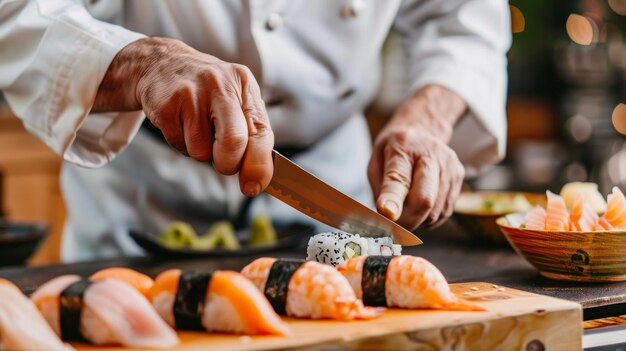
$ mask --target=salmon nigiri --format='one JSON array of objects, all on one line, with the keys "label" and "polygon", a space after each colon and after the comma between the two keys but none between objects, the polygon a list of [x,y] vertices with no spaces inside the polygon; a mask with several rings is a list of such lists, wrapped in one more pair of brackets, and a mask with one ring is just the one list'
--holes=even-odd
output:
[{"label": "salmon nigiri", "polygon": [[547,204],[546,217],[545,230],[554,231],[569,231],[569,216],[565,202],[562,197],[549,191],[546,191],[547,197]]},{"label": "salmon nigiri", "polygon": [[221,332],[239,333],[251,335],[269,334],[278,335],[289,335],[290,331],[288,327],[273,310],[269,302],[255,287],[253,283],[237,272],[231,271],[200,272],[184,271],[177,269],[170,269],[158,275],[150,292],[150,297],[154,307],[165,321],[170,325],[182,330],[201,330]]},{"label": "salmon nigiri", "polygon": [[525,217],[525,228],[532,230],[545,230],[546,215],[546,211],[540,206],[535,206],[530,210],[528,211]]},{"label": "salmon nigiri", "polygon": [[306,262],[302,260],[267,258],[259,258],[242,269],[242,274],[250,279],[268,298],[278,313],[296,317],[319,319],[326,318],[344,320],[376,318],[381,315],[384,309],[380,308],[365,307],[361,300],[357,298],[348,281],[336,269],[331,266],[312,261]]},{"label": "salmon nigiri", "polygon": [[612,193],[607,196],[607,209],[598,222],[598,226],[606,230],[619,229],[626,229],[626,198],[619,188],[613,186]]},{"label": "salmon nigiri", "polygon": [[349,281],[356,294],[366,305],[373,306],[396,307],[414,309],[424,308],[450,310],[485,310],[479,306],[465,301],[453,294],[444,276],[436,267],[426,260],[420,257],[403,255],[394,257],[374,256],[358,256],[340,264],[337,268]]},{"label": "salmon nigiri", "polygon": [[578,194],[575,200],[574,200],[570,216],[570,230],[581,231],[587,232],[595,230],[595,227],[598,220],[598,215],[594,209],[591,205],[585,198],[582,194]]},{"label": "salmon nigiri", "polygon": [[147,297],[154,283],[153,279],[144,274],[128,268],[118,267],[113,267],[100,270],[91,276],[89,280],[95,281],[109,279],[116,279],[124,281],[132,286],[142,294]]},{"label": "salmon nigiri", "polygon": [[56,351],[68,351],[73,349],[70,346],[63,343],[47,323],[33,303],[12,283],[4,279],[0,279],[0,350],[14,350],[37,351],[41,350]]},{"label": "salmon nigiri", "polygon": [[65,340],[87,341],[97,345],[119,345],[131,347],[170,348],[178,344],[178,336],[158,315],[144,296],[127,283],[116,279],[107,279],[100,281],[89,281],[74,275],[64,275],[50,280],[37,289],[31,298],[53,330]]}]

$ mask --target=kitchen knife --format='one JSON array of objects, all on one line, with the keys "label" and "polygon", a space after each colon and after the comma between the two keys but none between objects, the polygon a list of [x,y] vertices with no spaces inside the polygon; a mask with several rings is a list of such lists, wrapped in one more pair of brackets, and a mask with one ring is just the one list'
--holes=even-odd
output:
[{"label": "kitchen knife", "polygon": [[367,237],[376,237],[391,236],[396,243],[408,246],[421,244],[422,242],[417,236],[404,228],[339,191],[312,175],[274,150],[273,152],[274,170],[273,178],[265,191],[276,198],[312,218],[348,233],[358,234]]}]

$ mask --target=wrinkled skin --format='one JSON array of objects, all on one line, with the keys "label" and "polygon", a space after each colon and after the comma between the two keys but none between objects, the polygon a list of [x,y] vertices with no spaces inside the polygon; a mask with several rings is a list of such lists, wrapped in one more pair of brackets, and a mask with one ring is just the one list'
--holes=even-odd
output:
[{"label": "wrinkled skin", "polygon": [[129,111],[142,109],[153,124],[161,130],[169,144],[183,154],[200,161],[211,161],[218,172],[229,175],[239,172],[241,190],[247,196],[257,196],[270,182],[273,171],[271,153],[274,143],[274,138],[257,82],[248,68],[242,65],[224,62],[210,55],[201,53],[177,40],[161,38],[145,38],[132,43],[120,51],[111,64],[99,88],[93,111]]},{"label": "wrinkled skin", "polygon": [[467,108],[465,102],[456,94],[440,86],[430,85],[419,90],[397,110],[389,122],[378,135],[374,144],[374,150],[368,169],[368,174],[379,212],[409,229],[414,229],[421,225],[433,227],[443,223],[453,212],[455,200],[460,192],[465,172],[463,167],[456,154],[447,144],[451,137],[454,125]]},{"label": "wrinkled skin", "polygon": [[[273,169],[271,151],[275,142],[257,81],[247,67],[222,61],[215,57],[197,51],[177,40],[162,38],[145,38],[132,43],[120,51],[109,67],[99,88],[92,111],[98,112],[143,110],[154,125],[161,130],[170,145],[183,154],[200,161],[211,161],[218,172],[228,175],[238,173],[241,190],[246,196],[255,196],[265,189],[271,180]],[[448,146],[454,125],[467,108],[465,102],[452,91],[437,85],[428,85],[420,89],[400,107],[376,139],[368,174],[379,212],[409,229],[421,226],[437,226],[450,216],[462,184],[464,169],[455,153]]]}]

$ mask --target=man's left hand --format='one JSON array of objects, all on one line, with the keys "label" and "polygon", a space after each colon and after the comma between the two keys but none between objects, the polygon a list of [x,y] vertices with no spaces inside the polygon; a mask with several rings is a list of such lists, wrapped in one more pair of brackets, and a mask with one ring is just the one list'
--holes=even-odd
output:
[{"label": "man's left hand", "polygon": [[438,226],[451,215],[464,178],[464,168],[456,154],[447,144],[451,137],[454,125],[467,108],[466,104],[458,95],[447,89],[437,85],[429,85],[420,89],[396,111],[394,115],[375,140],[373,154],[369,164],[368,175],[376,201],[378,211],[406,228],[414,229],[421,225],[428,226]]}]

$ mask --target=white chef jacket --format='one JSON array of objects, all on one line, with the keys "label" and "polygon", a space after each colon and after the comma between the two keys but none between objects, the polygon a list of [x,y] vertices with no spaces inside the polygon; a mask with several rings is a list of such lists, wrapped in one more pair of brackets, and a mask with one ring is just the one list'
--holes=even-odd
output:
[{"label": "white chef jacket", "polygon": [[[260,85],[277,145],[304,149],[293,160],[336,187],[368,205],[374,204],[365,173],[372,148],[362,111],[382,94],[393,108],[419,87],[432,83],[443,85],[461,96],[470,108],[454,131],[451,144],[470,173],[499,160],[505,151],[505,128],[506,52],[510,45],[510,26],[507,1],[497,0],[250,0],[246,1],[102,0],[96,1],[46,0],[0,0],[0,88],[13,111],[23,122],[25,127],[66,159],[62,172],[62,186],[69,213],[61,253],[66,261],[143,253],[127,235],[129,228],[157,232],[173,219],[188,221],[203,231],[212,220],[236,217],[244,202],[236,178],[219,175],[206,165],[182,156],[139,128],[144,118],[142,112],[96,114],[90,112],[98,87],[112,59],[124,46],[147,35],[177,38],[193,47],[226,61],[244,64],[252,70]],[[269,213],[276,221],[308,220],[276,200],[263,195],[253,201],[247,214]]]}]

